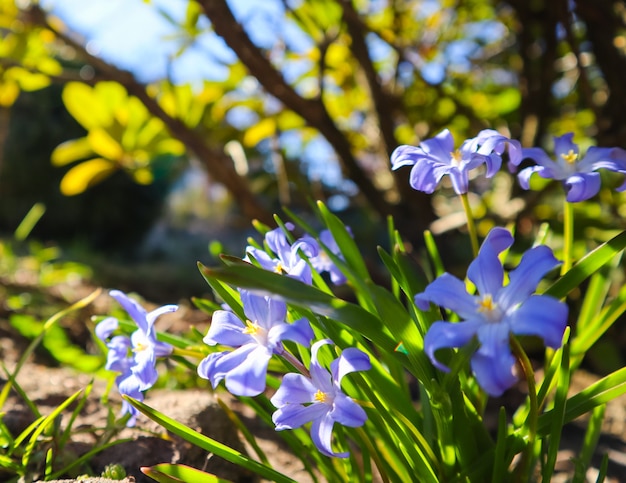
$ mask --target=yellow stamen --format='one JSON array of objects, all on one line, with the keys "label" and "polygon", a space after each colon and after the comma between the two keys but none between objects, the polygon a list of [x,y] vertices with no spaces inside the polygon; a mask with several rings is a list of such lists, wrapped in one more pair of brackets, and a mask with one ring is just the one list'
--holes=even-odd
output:
[{"label": "yellow stamen", "polygon": [[279,261],[276,266],[274,270],[275,273],[282,274],[287,272],[285,268],[282,263],[282,262]]},{"label": "yellow stamen", "polygon": [[327,394],[318,389],[314,396],[314,400],[317,402],[321,402],[322,403],[326,402],[327,398]]},{"label": "yellow stamen", "polygon": [[462,158],[462,154],[460,150],[461,149],[456,149],[456,150],[450,153],[451,159],[453,163],[457,166],[461,164]]},{"label": "yellow stamen", "polygon": [[248,334],[253,336],[257,334],[261,329],[261,328],[258,324],[258,323],[250,321],[251,320],[246,320],[246,327],[243,331],[244,334]]},{"label": "yellow stamen", "polygon": [[490,312],[494,310],[496,306],[494,302],[491,294],[486,294],[479,303],[478,313],[479,312]]},{"label": "yellow stamen", "polygon": [[148,347],[148,345],[140,342],[135,345],[132,350],[134,351],[132,352],[140,352],[146,350]]},{"label": "yellow stamen", "polygon": [[572,164],[576,162],[578,155],[579,154],[575,153],[571,148],[567,154],[561,154],[562,159],[566,161],[567,163]]}]

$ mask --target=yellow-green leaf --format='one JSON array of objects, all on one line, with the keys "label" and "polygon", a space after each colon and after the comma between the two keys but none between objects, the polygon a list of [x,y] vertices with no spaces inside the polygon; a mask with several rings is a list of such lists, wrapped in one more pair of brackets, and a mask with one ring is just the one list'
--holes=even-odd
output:
[{"label": "yellow-green leaf", "polygon": [[89,130],[87,137],[93,151],[102,157],[107,159],[116,161],[121,159],[124,153],[124,150],[117,140],[112,137],[107,131],[101,128],[94,128]]},{"label": "yellow-green leaf", "polygon": [[52,153],[51,158],[52,164],[56,166],[62,166],[86,158],[95,154],[87,137],[67,141],[57,146]]},{"label": "yellow-green leaf", "polygon": [[96,101],[92,88],[79,82],[70,82],[65,87],[63,91],[62,98],[65,106],[71,115],[84,127],[88,129],[101,125],[106,124],[107,113],[105,108]]},{"label": "yellow-green leaf", "polygon": [[276,130],[276,121],[272,118],[265,118],[256,124],[250,127],[245,133],[243,139],[243,144],[248,147],[252,147],[255,146],[262,140],[273,135]]},{"label": "yellow-green leaf", "polygon": [[84,162],[72,168],[66,173],[61,182],[60,188],[62,193],[67,196],[72,196],[84,192],[87,188],[100,181],[118,169],[116,165],[105,159],[99,158],[95,158]]}]

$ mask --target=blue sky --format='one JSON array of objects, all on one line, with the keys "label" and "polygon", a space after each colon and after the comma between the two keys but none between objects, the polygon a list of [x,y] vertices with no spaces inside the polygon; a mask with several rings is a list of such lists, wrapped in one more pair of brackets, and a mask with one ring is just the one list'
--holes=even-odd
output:
[{"label": "blue sky", "polygon": [[[81,34],[88,43],[90,50],[110,62],[135,73],[141,81],[148,82],[170,75],[175,83],[208,79],[221,79],[227,74],[222,64],[234,60],[232,54],[218,37],[211,33],[207,33],[197,38],[195,43],[179,57],[174,57],[181,43],[181,39],[176,37],[177,28],[157,11],[161,9],[178,22],[184,18],[187,0],[154,0],[149,4],[142,0],[91,0],[87,3],[83,0],[44,0],[43,5],[62,20],[70,30]],[[247,0],[238,0],[241,4],[252,3]]]}]

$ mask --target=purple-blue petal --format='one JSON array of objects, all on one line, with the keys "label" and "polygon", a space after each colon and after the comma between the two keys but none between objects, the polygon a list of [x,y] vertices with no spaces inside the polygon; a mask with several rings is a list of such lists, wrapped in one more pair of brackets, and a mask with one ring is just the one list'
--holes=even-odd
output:
[{"label": "purple-blue petal", "polygon": [[294,265],[292,265],[288,272],[288,275],[293,278],[301,281],[306,284],[311,285],[312,283],[312,274],[310,265],[304,260],[300,258]]},{"label": "purple-blue petal", "polygon": [[294,373],[289,373],[284,375],[280,386],[270,400],[275,407],[279,408],[288,404],[301,404],[310,403],[315,400],[315,394],[319,388],[314,386],[310,379],[300,374]]},{"label": "purple-blue petal", "polygon": [[291,249],[292,253],[292,256],[299,257],[298,251],[302,251],[303,254],[308,258],[313,258],[319,255],[320,249],[318,242],[314,238],[309,235],[305,235],[294,242]]},{"label": "purple-blue petal", "polygon": [[280,260],[273,258],[264,251],[253,247],[247,247],[246,252],[246,257],[251,256],[255,259],[262,268],[269,271],[275,272]]},{"label": "purple-blue petal", "polygon": [[318,354],[319,350],[323,345],[332,344],[331,339],[323,339],[314,343],[311,348],[311,358],[309,370],[313,384],[323,392],[328,393],[332,392],[334,390],[332,381],[332,377],[329,371],[320,365],[318,358]]},{"label": "purple-blue petal", "polygon": [[465,319],[470,318],[475,315],[476,309],[475,298],[469,294],[467,292],[464,282],[450,274],[444,273],[428,285],[424,292],[416,295],[414,299],[416,306],[422,310],[428,310],[430,301],[434,304],[451,310]]},{"label": "purple-blue petal", "polygon": [[545,345],[553,348],[557,348],[561,346],[563,335],[567,324],[568,314],[568,308],[565,303],[546,295],[533,295],[510,315],[509,320],[509,324],[511,332],[518,335],[533,335],[541,337],[544,341]]},{"label": "purple-blue petal", "polygon": [[456,168],[452,168],[448,170],[448,171],[454,192],[459,195],[467,193],[469,188],[469,179],[468,172],[469,170],[465,168],[461,169]]},{"label": "purple-blue petal", "polygon": [[150,329],[146,319],[147,314],[144,308],[124,293],[118,290],[111,290],[108,294],[118,302],[144,333],[148,333]]},{"label": "purple-blue petal", "polygon": [[273,299],[267,296],[257,295],[245,290],[241,290],[241,298],[245,315],[250,320],[257,323],[268,331],[275,323],[284,322],[287,312],[287,308],[285,303],[276,299]]},{"label": "purple-blue petal", "polygon": [[452,135],[448,129],[444,129],[434,137],[426,140],[420,143],[420,147],[429,159],[450,165],[451,161],[451,155],[454,151],[454,140]]},{"label": "purple-blue petal", "polygon": [[340,356],[331,363],[331,370],[333,381],[338,385],[340,385],[342,378],[347,374],[359,371],[368,371],[371,367],[371,363],[369,355],[356,348],[347,348],[342,351]]},{"label": "purple-blue petal", "polygon": [[290,340],[306,347],[310,346],[314,333],[308,320],[303,318],[296,321],[291,324],[287,323],[283,323],[276,325],[269,331],[268,338],[272,345],[276,345],[283,340]]},{"label": "purple-blue petal", "polygon": [[518,379],[514,371],[515,359],[511,353],[509,345],[509,328],[506,324],[497,323],[493,324],[484,324],[477,333],[481,346],[471,358],[471,367],[480,386],[489,394],[493,396],[498,396],[513,385]]},{"label": "purple-blue petal", "polygon": [[612,171],[623,171],[625,168],[621,159],[621,155],[617,148],[603,148],[594,146],[588,149],[583,159],[580,160],[576,165],[579,172],[590,172],[599,169],[606,169]]},{"label": "purple-blue petal", "polygon": [[243,396],[256,396],[265,390],[266,386],[267,367],[272,355],[266,347],[258,346],[248,354],[248,356],[226,374],[225,381],[226,388],[234,395]]},{"label": "purple-blue petal", "polygon": [[549,174],[549,170],[542,166],[531,166],[521,170],[518,174],[518,180],[521,187],[526,190],[530,190],[530,179],[533,173],[537,173],[541,176],[545,178],[552,178]]},{"label": "purple-blue petal", "polygon": [[158,373],[155,366],[156,360],[153,350],[150,347],[142,350],[135,352],[133,359],[134,363],[131,369],[133,373],[141,383],[140,388],[142,391],[148,389],[154,385],[158,378]]},{"label": "purple-blue petal", "polygon": [[481,295],[491,294],[493,296],[502,288],[504,272],[501,262],[498,257],[500,253],[510,247],[513,243],[513,237],[509,231],[503,228],[496,227],[489,232],[480,249],[478,255],[471,263],[468,268],[468,277],[476,286]]},{"label": "purple-blue petal", "polygon": [[579,154],[579,149],[577,144],[573,142],[574,133],[567,133],[561,136],[554,137],[554,151],[557,159],[564,155],[568,155],[571,150],[574,154]]},{"label": "purple-blue petal", "polygon": [[413,146],[405,145],[401,145],[396,148],[392,153],[391,158],[392,170],[395,170],[401,167],[406,166],[411,166],[415,164],[417,160],[425,156],[423,152],[420,148]]},{"label": "purple-blue petal", "polygon": [[313,442],[321,453],[327,456],[332,457],[345,458],[349,456],[349,452],[344,452],[338,453],[333,451],[331,443],[334,420],[329,414],[324,415],[324,416],[313,421],[311,428],[311,437]]},{"label": "purple-blue petal", "polygon": [[231,312],[219,310],[214,312],[209,330],[203,340],[206,344],[211,345],[221,344],[233,347],[238,347],[254,341],[251,335],[242,333],[246,326],[236,315]]},{"label": "purple-blue petal", "polygon": [[198,367],[198,374],[202,377],[208,379],[215,388],[221,380],[225,378],[227,374],[245,361],[249,354],[255,350],[259,345],[252,343],[243,346],[233,351],[227,351],[209,354],[206,358],[201,361]]},{"label": "purple-blue petal", "polygon": [[329,412],[329,405],[322,403],[314,403],[306,406],[299,404],[287,404],[280,407],[273,413],[272,420],[276,426],[276,430],[295,429],[303,425],[320,418]]},{"label": "purple-blue petal", "polygon": [[601,185],[601,178],[599,173],[593,172],[591,173],[577,173],[570,176],[563,182],[566,193],[566,198],[568,202],[580,202],[591,198],[599,192]]},{"label": "purple-blue petal", "polygon": [[114,331],[118,328],[119,324],[118,320],[113,317],[107,317],[97,324],[95,328],[95,333],[98,338],[103,341],[106,341]]},{"label": "purple-blue petal", "polygon": [[429,194],[433,193],[442,177],[450,171],[451,167],[445,167],[437,169],[427,160],[421,160],[415,164],[411,170],[409,178],[409,184],[414,189]]},{"label": "purple-blue petal", "polygon": [[174,312],[178,310],[178,305],[165,305],[154,310],[150,312],[146,315],[146,319],[149,328],[149,332],[151,331],[154,324],[157,318],[162,315],[168,313]]},{"label": "purple-blue petal", "polygon": [[478,383],[490,396],[497,397],[516,383],[519,380],[514,371],[515,365],[515,360],[508,348],[502,348],[496,356],[487,356],[478,352],[473,355],[471,359],[471,367]]},{"label": "purple-blue petal", "polygon": [[504,287],[498,296],[496,302],[502,306],[503,310],[508,311],[528,298],[531,294],[535,292],[540,281],[548,272],[558,266],[560,263],[554,256],[550,248],[546,246],[537,246],[525,252],[518,266],[509,273],[509,281],[508,285]]},{"label": "purple-blue petal", "polygon": [[446,372],[450,369],[436,359],[435,353],[438,349],[445,348],[457,348],[465,345],[473,339],[484,322],[475,320],[456,323],[452,323],[440,321],[433,323],[428,330],[424,339],[424,350],[434,365],[441,370]]},{"label": "purple-blue petal", "polygon": [[345,426],[352,427],[358,427],[363,425],[367,419],[367,415],[363,408],[352,399],[341,392],[338,392],[335,396],[333,404],[333,408],[330,415],[335,421]]},{"label": "purple-blue petal", "polygon": [[291,252],[291,246],[285,234],[282,230],[283,229],[279,227],[266,233],[265,240],[268,246],[278,257],[282,261],[288,260],[289,255],[290,250]]},{"label": "purple-blue petal", "polygon": [[[547,169],[551,172],[554,172],[555,169],[559,169],[558,166],[542,148],[532,147],[534,148],[522,148],[522,158],[524,159],[529,158],[536,162],[538,165],[543,167]],[[551,177],[550,175],[545,177]]]}]

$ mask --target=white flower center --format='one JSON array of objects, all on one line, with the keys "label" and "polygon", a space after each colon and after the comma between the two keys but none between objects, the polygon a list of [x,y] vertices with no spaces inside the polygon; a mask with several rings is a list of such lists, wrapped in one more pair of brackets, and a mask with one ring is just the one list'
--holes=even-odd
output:
[{"label": "white flower center", "polygon": [[267,331],[256,322],[257,321],[253,322],[249,320],[246,320],[246,327],[241,331],[245,334],[251,335],[257,342],[265,346],[267,342]]},{"label": "white flower center", "polygon": [[491,294],[485,294],[478,302],[478,307],[477,311],[482,314],[485,319],[490,322],[499,322],[501,318],[501,312],[496,303],[495,303]]},{"label": "white flower center", "polygon": [[461,149],[456,149],[456,150],[450,153],[451,160],[451,164],[457,168],[461,165],[462,161],[462,154],[460,150]]}]

